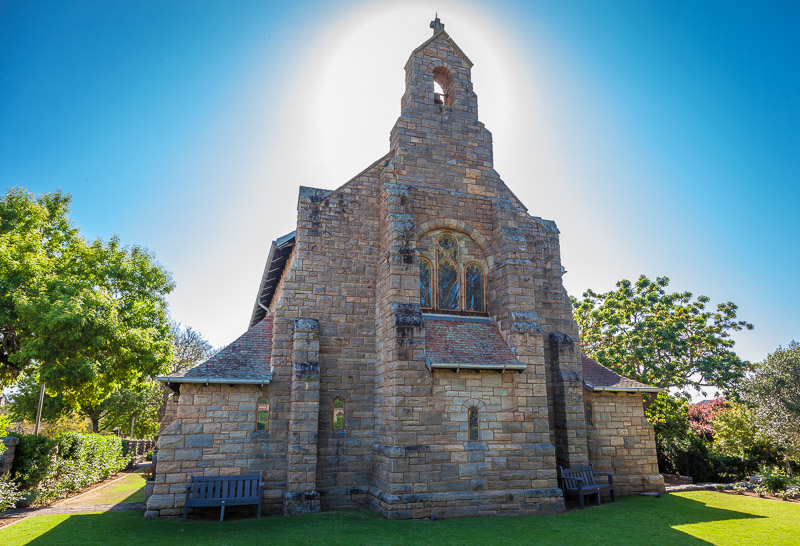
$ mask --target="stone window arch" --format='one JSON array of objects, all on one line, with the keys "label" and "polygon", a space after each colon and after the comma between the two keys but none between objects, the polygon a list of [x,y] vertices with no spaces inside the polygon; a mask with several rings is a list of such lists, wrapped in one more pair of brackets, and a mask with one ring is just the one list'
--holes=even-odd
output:
[{"label": "stone window arch", "polygon": [[433,69],[434,97],[434,103],[439,105],[452,106],[455,98],[454,79],[451,71],[447,68],[443,66],[438,66]]},{"label": "stone window arch", "polygon": [[422,309],[433,309],[433,270],[431,262],[426,258],[420,256],[420,305]]},{"label": "stone window arch", "polygon": [[478,399],[468,399],[462,405],[466,414],[466,421],[465,425],[466,431],[466,439],[471,442],[480,441],[481,436],[480,429],[480,418],[481,412],[486,410],[486,406],[484,402]]},{"label": "stone window arch", "polygon": [[441,310],[460,310],[460,276],[459,243],[454,235],[446,232],[437,237],[436,246],[437,267],[436,271],[437,283],[437,307]]},{"label": "stone window arch", "polygon": [[256,424],[256,431],[265,431],[269,429],[269,423],[270,403],[268,398],[260,398],[257,403]]},{"label": "stone window arch", "polygon": [[477,262],[470,262],[465,266],[464,283],[464,288],[465,300],[464,309],[467,311],[482,312],[486,312],[485,301],[485,273],[482,265]]}]

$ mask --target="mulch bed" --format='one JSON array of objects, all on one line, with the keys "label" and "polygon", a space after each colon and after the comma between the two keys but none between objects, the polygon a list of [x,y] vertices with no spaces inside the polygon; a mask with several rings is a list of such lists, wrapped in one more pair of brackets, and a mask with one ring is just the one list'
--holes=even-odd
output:
[{"label": "mulch bed", "polygon": [[25,516],[14,516],[12,517],[0,518],[0,528],[10,525],[16,522],[21,519]]},{"label": "mulch bed", "polygon": [[778,497],[769,493],[762,497],[753,491],[738,492],[730,490],[724,490],[723,493],[734,495],[739,495],[751,497],[756,498],[765,498],[771,500],[786,502],[800,503],[800,498],[788,499],[785,500]]}]

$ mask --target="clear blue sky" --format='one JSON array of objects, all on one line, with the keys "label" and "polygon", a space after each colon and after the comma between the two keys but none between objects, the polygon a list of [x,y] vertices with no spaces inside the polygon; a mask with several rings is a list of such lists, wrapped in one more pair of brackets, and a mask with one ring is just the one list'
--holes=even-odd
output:
[{"label": "clear blue sky", "polygon": [[489,2],[280,2],[0,1],[0,181],[4,187],[20,184],[37,193],[61,188],[74,196],[73,217],[88,238],[119,234],[125,243],[145,245],[174,276],[178,287],[171,297],[173,317],[202,331],[216,346],[228,343],[246,328],[270,241],[293,229],[298,185],[334,189],[388,150],[388,133],[399,112],[405,59],[431,33],[428,24],[436,9],[452,36],[474,62],[473,77],[482,119],[495,136],[495,168],[533,214],[555,220],[561,229],[566,288],[577,296],[586,288],[607,291],[621,278],[669,275],[673,288],[710,296],[713,302],[734,301],[756,330],[736,336],[739,353],[752,361],[800,336],[799,246],[800,158],[800,5],[796,2],[499,1]]}]

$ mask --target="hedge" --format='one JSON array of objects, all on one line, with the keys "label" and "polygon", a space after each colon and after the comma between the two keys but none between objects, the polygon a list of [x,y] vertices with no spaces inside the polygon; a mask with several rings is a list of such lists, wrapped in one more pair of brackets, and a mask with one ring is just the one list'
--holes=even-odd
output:
[{"label": "hedge", "polygon": [[97,434],[64,433],[52,439],[34,435],[21,435],[11,472],[11,478],[21,489],[33,492],[28,497],[28,502],[49,503],[67,496],[114,474],[126,466],[127,458],[123,456],[121,439],[115,436],[104,436]]}]

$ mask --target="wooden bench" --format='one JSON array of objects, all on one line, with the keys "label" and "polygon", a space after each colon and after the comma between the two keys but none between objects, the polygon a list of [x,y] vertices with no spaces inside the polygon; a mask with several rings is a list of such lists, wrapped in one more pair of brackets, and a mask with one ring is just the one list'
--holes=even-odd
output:
[{"label": "wooden bench", "polygon": [[261,472],[257,473],[235,476],[191,476],[191,483],[186,485],[186,495],[183,514],[183,522],[187,519],[189,507],[198,507],[221,506],[220,523],[224,520],[225,507],[240,505],[257,505],[257,518],[261,516],[262,491],[263,485]]},{"label": "wooden bench", "polygon": [[[611,502],[615,502],[615,494],[613,484],[613,475],[609,473],[594,472],[592,463],[587,466],[579,466],[565,469],[559,466],[558,478],[565,495],[569,494],[577,494],[580,508],[584,508],[584,497],[590,495],[596,495],[598,505],[601,504],[600,494],[604,491],[610,491]],[[606,476],[609,483],[597,483],[594,476]]]}]

